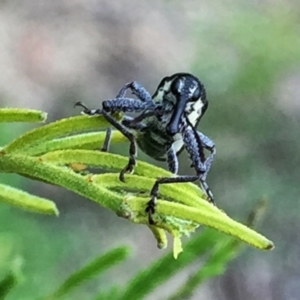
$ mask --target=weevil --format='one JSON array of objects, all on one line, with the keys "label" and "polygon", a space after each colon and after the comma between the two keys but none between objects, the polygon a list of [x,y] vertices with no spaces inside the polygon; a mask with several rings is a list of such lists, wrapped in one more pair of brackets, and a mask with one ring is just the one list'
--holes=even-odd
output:
[{"label": "weevil", "polygon": [[[103,101],[101,109],[90,109],[81,102],[77,102],[74,106],[79,106],[84,109],[82,113],[90,115],[103,115],[110,124],[124,135],[130,141],[128,164],[121,170],[119,178],[123,181],[126,172],[132,173],[136,164],[137,146],[149,156],[159,161],[167,161],[168,170],[177,176],[157,178],[150,192],[150,199],[145,209],[148,215],[150,225],[155,223],[152,216],[155,212],[155,208],[161,184],[191,182],[199,181],[202,188],[205,192],[209,201],[214,204],[213,195],[206,181],[207,177],[216,153],[215,144],[211,139],[196,129],[201,118],[207,110],[208,102],[204,86],[197,77],[188,73],[175,73],[177,74],[163,78],[152,96],[142,85],[135,81],[125,84],[116,97],[112,99]],[[196,175],[177,175],[178,169],[178,156],[185,148],[192,163],[191,165],[196,171]],[[136,117],[124,116],[120,122],[112,115],[117,112],[131,112],[140,113]],[[102,151],[108,151],[112,131],[108,128]],[[129,98],[125,96],[128,89],[137,98]],[[206,158],[204,148],[210,152]]]}]

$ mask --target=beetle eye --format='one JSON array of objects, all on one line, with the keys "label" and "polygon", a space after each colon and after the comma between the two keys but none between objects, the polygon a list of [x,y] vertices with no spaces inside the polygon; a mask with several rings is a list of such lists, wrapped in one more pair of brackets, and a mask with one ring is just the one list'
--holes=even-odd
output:
[{"label": "beetle eye", "polygon": [[198,100],[200,98],[201,94],[200,87],[198,86],[194,92],[192,97],[194,101],[195,100]]},{"label": "beetle eye", "polygon": [[174,80],[171,85],[171,88],[170,89],[173,94],[180,94],[181,85],[181,81],[179,80]]}]

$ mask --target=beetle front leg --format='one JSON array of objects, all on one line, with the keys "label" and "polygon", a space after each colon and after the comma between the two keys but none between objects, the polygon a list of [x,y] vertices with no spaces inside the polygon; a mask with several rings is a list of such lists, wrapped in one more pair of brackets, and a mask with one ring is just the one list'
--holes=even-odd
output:
[{"label": "beetle front leg", "polygon": [[79,101],[74,104],[74,107],[81,107],[85,110],[82,111],[83,114],[86,114],[92,116],[98,114],[102,115],[102,110],[100,109],[92,109],[94,110],[89,109],[86,105]]},{"label": "beetle front leg", "polygon": [[[95,115],[97,114],[102,115],[102,111],[101,109],[97,109],[91,110],[85,105],[81,102],[76,102],[74,106],[74,107],[78,106],[84,108],[83,112],[81,113],[93,116],[91,115]],[[106,133],[105,139],[103,144],[101,148],[101,151],[106,152],[109,150],[110,143],[111,139],[112,132],[111,128],[107,128]]]},{"label": "beetle front leg", "polygon": [[134,170],[134,166],[136,165],[137,145],[136,147],[135,137],[126,127],[115,119],[115,118],[105,111],[102,111],[103,116],[106,118],[108,122],[118,130],[128,139],[130,143],[129,154],[129,159],[128,163],[121,171],[119,177],[120,180],[124,182],[125,181],[124,177],[125,173],[130,172],[131,174]]},{"label": "beetle front leg", "polygon": [[[195,169],[202,188],[208,196],[208,200],[215,205],[213,194],[210,189],[206,182],[206,178],[214,157],[215,151],[214,143],[210,144],[212,141],[202,134],[198,132],[193,128],[191,126],[187,125],[183,133],[183,140],[187,151],[192,161],[192,165],[193,165]],[[211,149],[212,153],[208,159],[205,159],[204,148]]]},{"label": "beetle front leg", "polygon": [[[129,171],[133,171],[133,167],[136,163],[135,160],[136,148],[137,148],[134,141],[135,139],[132,133],[128,131],[126,127],[115,119],[111,114],[115,112],[121,112],[119,111],[128,112],[136,112],[143,111],[149,107],[149,103],[143,102],[139,99],[125,98],[117,98],[110,100],[106,100],[102,102],[103,109],[97,109],[91,110],[85,105],[81,102],[77,102],[74,106],[79,106],[85,109],[81,112],[88,115],[97,115],[95,114],[103,115],[110,124],[111,124],[123,134],[130,142],[130,162],[120,175],[120,179],[124,182],[124,176],[125,172]],[[111,138],[111,129],[107,128],[106,135],[104,143],[102,147],[102,151],[107,151],[109,147]],[[124,117],[124,122],[129,121],[126,119],[130,119],[130,117]],[[152,106],[152,101],[150,105]]]},{"label": "beetle front leg", "polygon": [[102,108],[104,108],[100,111],[105,111],[108,113],[112,114],[116,112],[142,112],[148,109],[153,110],[155,106],[156,105],[152,102],[144,102],[139,99],[129,98],[113,98],[115,99],[104,100],[102,103]]},{"label": "beetle front leg", "polygon": [[131,90],[132,94],[134,94],[139,99],[144,102],[152,103],[152,98],[150,94],[142,85],[135,81],[133,81],[124,85],[124,86],[120,91],[116,97],[117,98],[122,98],[125,96],[126,92],[128,89]]},{"label": "beetle front leg", "polygon": [[204,162],[206,170],[202,177],[202,178],[206,179],[207,175],[209,172],[212,164],[214,160],[216,154],[216,150],[215,143],[208,137],[201,132],[199,130],[197,133],[200,139],[202,146],[206,149],[211,152],[207,159]]}]

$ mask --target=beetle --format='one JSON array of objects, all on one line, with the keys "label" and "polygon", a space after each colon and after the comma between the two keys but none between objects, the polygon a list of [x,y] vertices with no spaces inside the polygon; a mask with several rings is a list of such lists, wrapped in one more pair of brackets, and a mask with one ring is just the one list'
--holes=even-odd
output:
[{"label": "beetle", "polygon": [[[216,153],[215,143],[208,137],[196,129],[201,119],[208,107],[208,102],[204,86],[196,76],[188,73],[178,73],[163,78],[152,96],[142,85],[135,81],[125,84],[116,97],[112,99],[103,101],[101,109],[90,109],[81,102],[74,104],[83,108],[82,113],[89,115],[103,115],[109,123],[123,134],[130,142],[128,164],[121,170],[119,178],[123,181],[126,172],[132,173],[136,164],[137,146],[149,156],[159,161],[167,161],[169,171],[178,176],[170,177],[162,177],[157,179],[152,188],[150,194],[151,198],[145,209],[148,214],[149,224],[155,224],[152,216],[155,212],[155,208],[159,191],[159,185],[171,183],[194,182],[198,180],[209,201],[214,204],[214,197],[206,181],[207,177]],[[185,148],[192,162],[191,166],[196,170],[196,175],[177,175],[178,169],[178,156]],[[135,117],[125,115],[120,122],[112,115],[117,112],[130,112],[141,113]],[[102,151],[107,151],[109,147],[112,129],[108,128]],[[126,97],[127,90],[131,91],[137,98],[131,98]],[[206,157],[203,149],[207,149],[211,153]]]}]

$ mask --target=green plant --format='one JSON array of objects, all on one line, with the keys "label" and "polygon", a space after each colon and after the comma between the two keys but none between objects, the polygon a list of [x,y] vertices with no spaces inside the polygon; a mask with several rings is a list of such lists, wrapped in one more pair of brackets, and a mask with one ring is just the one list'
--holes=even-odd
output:
[{"label": "green plant", "polygon": [[[149,225],[145,207],[149,197],[148,193],[156,177],[171,175],[167,171],[143,162],[139,162],[134,175],[127,175],[125,183],[120,182],[116,170],[120,170],[127,163],[127,158],[114,154],[101,152],[97,150],[105,138],[105,132],[99,132],[99,128],[108,126],[103,117],[95,117],[79,116],[60,120],[29,131],[2,148],[0,152],[0,171],[4,173],[13,173],[66,188],[94,201],[105,207],[115,211],[117,215],[139,224],[146,224],[153,233],[160,248],[167,247],[166,230],[174,237],[173,255],[176,259],[178,255],[182,251],[181,236],[190,234],[201,224],[218,230],[248,243],[260,249],[273,249],[273,243],[252,229],[231,219],[223,212],[206,201],[202,192],[197,186],[189,183],[168,185],[161,188],[160,193],[163,199],[158,202],[155,218],[155,226]],[[169,254],[140,274],[130,282],[125,292],[114,288],[99,295],[96,299],[104,299],[108,295],[118,295],[116,299],[130,299],[131,295],[136,295],[142,297],[161,282],[171,276],[178,268],[183,267],[213,246],[212,261],[209,266],[214,265],[215,269],[208,267],[203,278],[219,272],[227,261],[236,251],[236,242],[232,242],[231,238],[228,246],[228,237],[224,240],[219,232],[207,228],[202,234],[190,240],[185,247],[185,252],[176,265],[169,262],[174,258]],[[106,253],[67,279],[56,292],[47,297],[52,299],[63,295],[83,281],[96,274],[113,264],[126,258],[128,251],[124,248],[119,248]],[[1,184],[0,189],[0,199],[6,202],[26,210],[54,215],[59,215],[55,204],[50,200],[35,196],[15,188]],[[41,111],[22,109],[0,109],[0,122],[20,121],[32,122],[45,121],[47,115]],[[10,270],[8,274],[2,281],[1,290],[4,295],[16,280],[8,280],[12,274]],[[112,142],[116,143],[126,140],[119,132],[115,131],[112,136]],[[103,174],[93,173],[87,168],[91,166],[107,172]],[[142,281],[147,281],[147,287],[137,292],[137,286],[144,285]],[[80,133],[84,131],[89,133]]]}]

